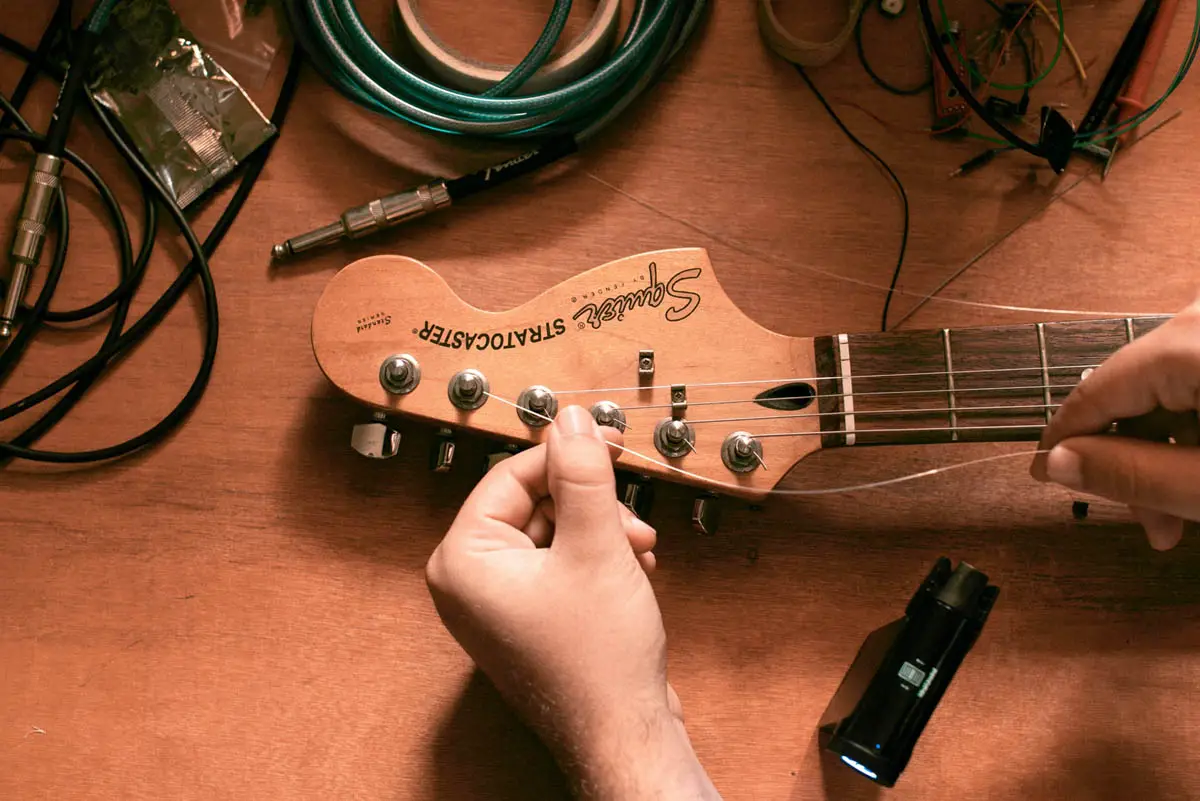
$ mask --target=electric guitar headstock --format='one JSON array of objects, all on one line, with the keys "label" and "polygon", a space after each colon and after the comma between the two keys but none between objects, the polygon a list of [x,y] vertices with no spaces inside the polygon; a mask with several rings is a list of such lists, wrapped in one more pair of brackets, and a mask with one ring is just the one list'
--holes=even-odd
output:
[{"label": "electric guitar headstock", "polygon": [[[569,279],[519,307],[494,314],[464,303],[431,268],[403,256],[376,256],[352,263],[334,277],[315,307],[311,338],[319,367],[336,387],[380,414],[414,417],[438,427],[480,434],[523,446],[541,442],[548,419],[569,404],[587,407],[600,424],[622,427],[628,453],[621,453],[617,466],[653,477],[700,486],[751,499],[764,497],[798,460],[821,447],[813,339],[783,336],[766,330],[745,316],[724,293],[702,248],[652,252],[611,262]],[[393,449],[386,424],[356,432],[359,450],[378,457]]]}]

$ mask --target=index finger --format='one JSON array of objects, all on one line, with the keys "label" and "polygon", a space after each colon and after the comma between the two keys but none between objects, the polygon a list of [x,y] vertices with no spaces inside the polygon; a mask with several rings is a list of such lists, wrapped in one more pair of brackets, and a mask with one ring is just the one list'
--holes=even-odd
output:
[{"label": "index finger", "polygon": [[1067,438],[1103,432],[1114,422],[1144,415],[1160,407],[1173,411],[1192,411],[1200,404],[1200,309],[1195,306],[1117,352],[1078,385],[1055,414],[1043,433],[1041,448],[1046,449]]},{"label": "index finger", "polygon": [[[445,539],[484,534],[485,539],[493,537],[501,547],[532,547],[533,543],[522,530],[529,522],[538,503],[549,496],[546,465],[547,449],[544,443],[507,458],[487,473],[464,502]],[[623,438],[619,430],[609,427],[601,427],[602,434],[608,442],[622,444]],[[609,448],[610,456],[615,460],[620,452],[615,448]]]}]

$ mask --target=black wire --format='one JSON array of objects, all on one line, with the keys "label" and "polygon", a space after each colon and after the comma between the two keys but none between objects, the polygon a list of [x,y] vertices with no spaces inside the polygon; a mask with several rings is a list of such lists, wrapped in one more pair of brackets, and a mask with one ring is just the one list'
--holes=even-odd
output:
[{"label": "black wire", "polygon": [[[51,313],[46,308],[63,269],[68,231],[65,199],[60,193],[56,203],[60,234],[56,255],[50,266],[43,289],[20,329],[0,358],[0,380],[16,361],[41,322],[83,320],[110,307],[114,308],[108,334],[95,355],[58,380],[0,410],[0,420],[8,418],[32,408],[70,387],[49,412],[10,442],[0,444],[0,459],[17,458],[63,463],[81,463],[118,458],[162,439],[190,413],[201,397],[211,374],[218,338],[218,322],[215,292],[207,260],[222,240],[258,178],[275,139],[268,142],[247,160],[241,183],[202,247],[182,211],[118,130],[105,110],[88,95],[93,113],[142,184],[146,224],[137,260],[132,259],[129,233],[118,203],[111,211],[117,231],[121,277],[119,286],[99,301],[74,311]],[[88,451],[70,453],[33,450],[28,447],[59,421],[110,365],[136,347],[163,318],[198,278],[204,299],[205,345],[201,364],[184,398],[158,423],[137,436],[116,445]],[[173,219],[194,255],[165,293],[128,329],[122,331],[128,306],[148,263],[157,227],[157,208],[161,205]],[[280,129],[298,82],[299,55],[294,52],[271,121]],[[0,45],[51,76],[61,73],[44,56],[0,33]],[[73,154],[67,158],[89,178],[109,207],[110,191],[98,174],[86,163]],[[39,146],[46,138],[24,132],[3,132],[6,138],[20,138]],[[24,128],[18,110],[0,102]]]},{"label": "black wire", "polygon": [[927,78],[920,84],[911,88],[905,87],[898,87],[890,83],[876,73],[868,61],[865,51],[862,38],[862,30],[863,20],[869,7],[876,6],[872,1],[864,4],[854,28],[854,35],[857,55],[861,65],[868,76],[875,84],[889,93],[901,96],[910,96],[919,94],[929,89],[933,81],[933,75],[931,65]]},{"label": "black wire", "polygon": [[1032,52],[1029,44],[1021,32],[1019,31],[1014,31],[1014,35],[1017,42],[1022,51],[1024,64],[1025,84],[1019,104],[1022,108],[1027,109],[1028,107],[1031,89],[1031,84],[1034,78],[1034,68]]},{"label": "black wire", "polygon": [[[71,0],[62,0],[56,8],[55,13],[39,41],[35,53],[38,62],[46,59],[62,28],[69,25],[71,17]],[[34,60],[26,59],[27,65],[12,94],[11,102],[14,108],[20,108],[37,79],[40,70]],[[0,119],[0,130],[5,130],[15,123],[14,114],[7,109]]]},{"label": "black wire", "polygon": [[905,188],[893,169],[875,152],[850,131],[801,66],[797,64],[792,64],[796,70],[837,126],[850,140],[854,145],[871,158],[882,168],[894,185],[901,200],[903,212],[903,225],[898,257],[890,282],[882,312],[881,330],[886,332],[889,308],[894,294],[904,261],[909,236],[910,220],[909,202]]}]

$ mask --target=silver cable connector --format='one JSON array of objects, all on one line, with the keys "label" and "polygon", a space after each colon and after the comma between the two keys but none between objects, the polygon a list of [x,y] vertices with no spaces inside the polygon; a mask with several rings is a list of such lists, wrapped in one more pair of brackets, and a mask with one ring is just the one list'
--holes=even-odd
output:
[{"label": "silver cable connector", "polygon": [[63,166],[62,158],[49,154],[38,154],[25,186],[20,213],[16,225],[10,254],[11,272],[0,316],[0,338],[10,338],[33,269],[38,265],[47,233],[47,226],[52,210]]},{"label": "silver cable connector", "polygon": [[364,205],[346,210],[337,221],[273,246],[272,255],[275,261],[333,243],[343,238],[360,238],[379,230],[416,219],[450,206],[452,202],[445,180],[437,179],[420,186],[374,200]]}]

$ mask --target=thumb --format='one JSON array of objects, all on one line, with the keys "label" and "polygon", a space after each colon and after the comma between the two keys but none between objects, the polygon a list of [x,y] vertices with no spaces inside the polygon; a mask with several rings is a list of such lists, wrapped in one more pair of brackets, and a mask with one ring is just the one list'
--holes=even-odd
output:
[{"label": "thumb", "polygon": [[1160,443],[1114,436],[1086,436],[1067,439],[1053,448],[1046,458],[1046,478],[1073,489],[1099,495],[1124,503],[1189,520],[1200,520],[1200,448]]},{"label": "thumb", "polygon": [[575,552],[585,556],[596,556],[622,548],[629,550],[616,503],[614,472],[606,443],[590,414],[580,406],[570,406],[557,416],[548,436],[547,469],[548,491],[554,501],[556,520],[552,548]]}]

